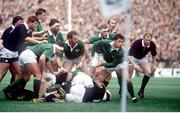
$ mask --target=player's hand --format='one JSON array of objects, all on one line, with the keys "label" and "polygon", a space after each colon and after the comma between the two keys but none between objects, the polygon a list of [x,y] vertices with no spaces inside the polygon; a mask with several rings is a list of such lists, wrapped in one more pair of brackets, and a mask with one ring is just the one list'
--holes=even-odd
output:
[{"label": "player's hand", "polygon": [[66,73],[67,71],[65,68],[61,67],[60,69],[60,73]]},{"label": "player's hand", "polygon": [[46,40],[42,40],[41,43],[48,43],[48,41]]},{"label": "player's hand", "polygon": [[135,70],[137,70],[139,72],[143,73],[143,71],[141,67],[139,65],[135,64],[134,65]]},{"label": "player's hand", "polygon": [[59,75],[61,73],[59,72],[53,72],[53,75]]},{"label": "player's hand", "polygon": [[153,65],[152,68],[152,74],[155,72],[156,68],[157,67]]},{"label": "player's hand", "polygon": [[81,61],[76,67],[77,69],[81,69],[83,65],[83,63]]}]

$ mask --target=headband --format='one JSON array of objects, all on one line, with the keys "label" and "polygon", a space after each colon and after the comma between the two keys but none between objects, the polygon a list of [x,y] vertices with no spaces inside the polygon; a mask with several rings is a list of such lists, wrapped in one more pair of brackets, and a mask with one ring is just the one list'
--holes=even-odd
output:
[{"label": "headband", "polygon": [[53,28],[60,26],[60,23],[55,23],[50,27]]},{"label": "headband", "polygon": [[100,29],[99,32],[108,32],[108,28],[104,29]]}]

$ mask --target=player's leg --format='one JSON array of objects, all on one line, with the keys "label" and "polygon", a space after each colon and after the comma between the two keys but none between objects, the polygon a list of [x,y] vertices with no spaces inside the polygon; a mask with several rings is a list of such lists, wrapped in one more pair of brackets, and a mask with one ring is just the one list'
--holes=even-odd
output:
[{"label": "player's leg", "polygon": [[41,81],[42,76],[41,69],[38,63],[28,63],[26,64],[25,64],[29,72],[33,74],[34,78],[33,89],[34,93],[33,96],[34,94],[34,98],[38,98],[39,97],[39,93]]},{"label": "player's leg", "polygon": [[8,63],[0,62],[0,82],[2,80],[10,66],[10,64]]},{"label": "player's leg", "polygon": [[[131,81],[131,79],[128,74],[127,81],[127,89],[131,97],[133,102],[136,103],[137,101],[137,100],[134,94],[134,90],[133,85]],[[116,70],[117,75],[119,78],[120,80],[121,78],[121,83],[122,81],[122,79],[123,75],[122,77],[123,73],[122,71],[124,70],[121,69],[117,71]],[[122,82],[121,84],[120,82],[121,86],[120,87],[122,86]]]},{"label": "player's leg", "polygon": [[[133,74],[134,70],[134,69],[133,65],[129,64],[128,65],[128,71],[129,75],[128,79],[130,80]],[[119,85],[120,89],[119,87],[119,93],[118,91],[119,96],[121,96],[121,92],[122,82],[122,77],[117,75]]]},{"label": "player's leg", "polygon": [[15,70],[15,69],[12,64],[11,64],[9,68],[10,74],[11,72],[11,77],[10,82],[11,84],[14,80],[15,82],[15,77],[18,76]]},{"label": "player's leg", "polygon": [[142,69],[144,73],[144,77],[143,77],[140,89],[138,93],[138,94],[142,100],[143,97],[144,99],[144,90],[150,78],[151,75],[152,77],[151,64],[147,62],[139,64]]},{"label": "player's leg", "polygon": [[22,71],[20,66],[19,61],[14,61],[16,62],[12,62],[10,66],[10,69],[9,69],[12,75],[12,79],[13,77],[15,81],[16,80],[21,76],[22,76]]},{"label": "player's leg", "polygon": [[42,77],[41,84],[40,85],[39,96],[40,98],[44,96],[43,95],[45,94],[47,88],[53,86],[51,85],[55,85],[56,81],[56,75],[54,75],[50,73],[44,73]]}]

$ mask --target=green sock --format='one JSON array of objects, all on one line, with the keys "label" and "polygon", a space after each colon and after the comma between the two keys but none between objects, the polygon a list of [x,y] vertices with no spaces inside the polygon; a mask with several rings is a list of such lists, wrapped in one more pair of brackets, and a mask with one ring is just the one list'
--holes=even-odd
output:
[{"label": "green sock", "polygon": [[40,87],[41,81],[36,79],[34,79],[33,90],[34,90],[33,94],[34,92],[33,96],[34,98],[38,98],[39,94]]},{"label": "green sock", "polygon": [[134,91],[133,86],[131,82],[132,81],[128,82],[127,83],[127,87],[128,91],[132,98],[134,97]]}]

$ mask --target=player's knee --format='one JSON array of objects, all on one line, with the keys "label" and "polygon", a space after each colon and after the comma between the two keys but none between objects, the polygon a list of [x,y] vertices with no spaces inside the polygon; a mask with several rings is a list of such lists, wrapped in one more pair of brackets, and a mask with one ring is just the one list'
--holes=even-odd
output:
[{"label": "player's knee", "polygon": [[146,72],[145,75],[149,77],[153,76],[152,75],[152,72],[150,71],[151,72]]}]

